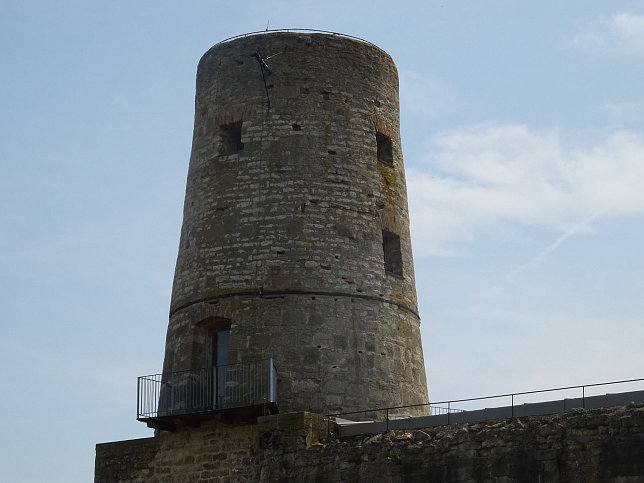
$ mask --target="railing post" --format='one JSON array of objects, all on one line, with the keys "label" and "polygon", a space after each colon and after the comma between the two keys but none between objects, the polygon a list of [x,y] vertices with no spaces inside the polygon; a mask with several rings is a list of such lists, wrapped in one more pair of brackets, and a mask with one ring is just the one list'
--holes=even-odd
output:
[{"label": "railing post", "polygon": [[277,398],[273,396],[276,394],[275,380],[276,378],[274,373],[275,371],[273,360],[271,357],[269,360],[269,401],[272,402],[276,402],[273,400]]},{"label": "railing post", "polygon": [[450,406],[451,402],[449,401],[448,400],[447,417],[447,423],[449,426],[450,422],[450,415],[451,411]]},{"label": "railing post", "polygon": [[387,408],[386,411],[386,429],[388,432],[389,428],[389,408]]},{"label": "railing post", "polygon": [[585,386],[582,386],[582,407],[585,408]]},{"label": "railing post", "polygon": [[511,394],[511,417],[514,417],[514,394]]}]

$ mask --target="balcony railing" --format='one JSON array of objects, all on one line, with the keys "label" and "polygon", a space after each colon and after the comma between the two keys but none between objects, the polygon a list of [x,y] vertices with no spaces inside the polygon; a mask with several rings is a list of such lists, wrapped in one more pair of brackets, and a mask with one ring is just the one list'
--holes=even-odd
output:
[{"label": "balcony railing", "polygon": [[138,377],[137,404],[137,419],[146,422],[152,427],[159,427],[162,422],[188,418],[193,420],[214,412],[242,411],[254,408],[266,412],[276,412],[277,394],[277,373],[272,359],[268,359],[249,363],[210,367],[194,371],[187,371],[144,376]]}]

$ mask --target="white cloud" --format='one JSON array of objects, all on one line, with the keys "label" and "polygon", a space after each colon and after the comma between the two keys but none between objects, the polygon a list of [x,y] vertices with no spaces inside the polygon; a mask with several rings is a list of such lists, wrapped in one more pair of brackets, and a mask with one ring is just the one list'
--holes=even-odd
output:
[{"label": "white cloud", "polygon": [[573,45],[585,49],[597,50],[605,52],[632,55],[639,55],[644,54],[644,15],[623,12],[614,14],[610,17],[596,19],[585,24],[572,38]]},{"label": "white cloud", "polygon": [[[557,130],[537,131],[520,125],[502,124],[481,124],[440,133],[431,138],[430,148],[424,164],[410,167],[407,175],[415,250],[419,254],[447,255],[456,253],[462,244],[471,240],[479,233],[502,223],[512,223],[545,227],[554,230],[564,237],[561,241],[585,228],[597,215],[608,216],[614,213],[644,214],[644,136],[627,131],[616,131],[590,145],[571,146],[561,140],[561,135]],[[560,245],[555,241],[554,250]]]}]

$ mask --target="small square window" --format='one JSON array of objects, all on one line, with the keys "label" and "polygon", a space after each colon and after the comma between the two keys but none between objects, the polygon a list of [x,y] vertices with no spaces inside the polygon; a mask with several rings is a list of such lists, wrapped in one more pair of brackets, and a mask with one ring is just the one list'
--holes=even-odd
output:
[{"label": "small square window", "polygon": [[219,150],[220,154],[229,154],[244,150],[244,145],[241,141],[241,133],[242,121],[236,122],[220,126],[220,146]]},{"label": "small square window", "polygon": [[390,137],[380,132],[376,132],[377,152],[377,159],[388,164],[393,164],[393,156],[392,141]]},{"label": "small square window", "polygon": [[403,265],[400,238],[397,234],[383,229],[382,233],[383,241],[384,263],[385,272],[400,276],[403,276]]}]

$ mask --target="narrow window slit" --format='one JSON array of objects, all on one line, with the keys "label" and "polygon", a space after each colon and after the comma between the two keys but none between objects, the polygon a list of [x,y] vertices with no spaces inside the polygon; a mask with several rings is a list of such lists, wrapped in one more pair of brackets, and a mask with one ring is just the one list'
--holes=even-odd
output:
[{"label": "narrow window slit", "polygon": [[390,137],[380,132],[376,132],[377,154],[377,159],[388,164],[393,165],[393,154],[392,141]]},{"label": "narrow window slit", "polygon": [[395,275],[402,276],[403,274],[403,268],[402,255],[400,241],[400,237],[396,234],[386,230],[382,230],[383,243],[384,263],[385,272]]}]

